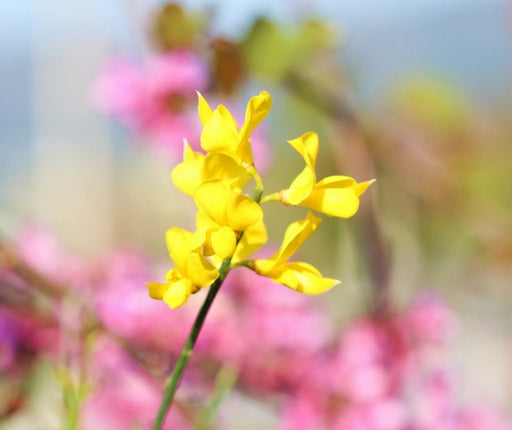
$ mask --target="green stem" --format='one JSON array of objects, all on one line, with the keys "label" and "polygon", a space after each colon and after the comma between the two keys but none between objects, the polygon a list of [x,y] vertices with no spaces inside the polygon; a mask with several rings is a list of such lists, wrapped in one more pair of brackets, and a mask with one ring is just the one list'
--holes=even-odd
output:
[{"label": "green stem", "polygon": [[263,184],[261,184],[255,188],[253,192],[252,199],[257,202],[255,203],[260,203],[261,198],[264,191]]},{"label": "green stem", "polygon": [[181,376],[192,354],[193,349],[208,312],[230,268],[231,258],[226,258],[223,262],[219,270],[219,276],[210,288],[207,296],[196,318],[170,378],[167,383],[163,399],[157,416],[153,425],[153,430],[157,430],[161,429],[167,412],[171,405]]}]

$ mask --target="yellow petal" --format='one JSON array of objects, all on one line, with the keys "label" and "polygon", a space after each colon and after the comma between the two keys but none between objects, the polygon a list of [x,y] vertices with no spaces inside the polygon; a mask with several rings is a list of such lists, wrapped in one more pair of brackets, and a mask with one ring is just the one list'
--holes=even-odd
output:
[{"label": "yellow petal", "polygon": [[213,264],[208,261],[204,256],[196,252],[189,253],[189,255],[186,264],[186,269],[183,273],[184,276],[189,279],[193,286],[202,287],[206,287],[215,281],[219,274],[218,271]]},{"label": "yellow petal", "polygon": [[221,226],[227,226],[226,208],[232,192],[230,182],[225,180],[213,180],[201,184],[197,189],[194,195],[194,200],[199,209],[208,217]]},{"label": "yellow petal", "polygon": [[[200,234],[201,230],[205,232],[211,230],[211,229],[220,228],[221,226],[206,214],[203,210],[199,209],[196,213],[196,223],[197,229],[196,234]],[[203,234],[203,240],[205,236]]]},{"label": "yellow petal", "polygon": [[146,282],[148,289],[149,296],[154,299],[161,300],[169,287],[170,283],[162,283],[150,282]]},{"label": "yellow petal", "polygon": [[303,170],[294,180],[288,189],[282,192],[282,196],[283,202],[287,204],[298,205],[309,196],[316,182],[316,176],[315,169],[318,152],[318,135],[312,132],[308,132],[298,138],[287,141],[304,159],[306,166]]},{"label": "yellow petal", "polygon": [[244,233],[241,240],[239,242],[232,260],[233,264],[246,259],[267,242],[268,238],[265,225],[263,220],[248,228]]},{"label": "yellow petal", "polygon": [[191,252],[197,247],[194,239],[193,234],[178,227],[173,227],[166,232],[166,242],[170,257],[173,260],[178,271],[184,275],[186,275],[187,260]]},{"label": "yellow petal", "polygon": [[231,228],[227,227],[222,227],[222,228],[215,230],[211,232],[210,237],[211,246],[215,254],[223,259],[232,256],[235,250],[237,238],[236,235]]},{"label": "yellow petal", "polygon": [[230,196],[228,203],[226,214],[227,218],[227,225],[235,231],[244,231],[259,222],[263,219],[263,212],[259,204],[249,197],[233,191]]},{"label": "yellow petal", "polygon": [[210,117],[212,113],[212,110],[207,102],[202,95],[198,92],[197,91],[198,99],[198,114],[203,127]]},{"label": "yellow petal", "polygon": [[243,231],[263,218],[263,212],[261,208],[255,201],[233,189],[233,180],[215,180],[203,183],[196,191],[194,198],[196,205],[210,218],[221,226],[226,226],[235,231]]},{"label": "yellow petal", "polygon": [[265,91],[261,91],[259,95],[251,98],[247,105],[245,116],[245,120],[239,134],[239,141],[237,151],[238,156],[240,157],[241,161],[249,165],[253,164],[252,150],[250,144],[250,135],[253,131],[265,118],[268,114],[272,106],[272,99],[269,93]]},{"label": "yellow petal", "polygon": [[190,295],[192,287],[189,280],[185,279],[181,279],[171,284],[168,288],[163,296],[163,300],[167,303],[170,308],[174,309],[184,304]]},{"label": "yellow petal", "polygon": [[318,227],[321,222],[320,218],[315,217],[311,211],[309,211],[307,217],[303,220],[297,221],[289,225],[285,233],[283,241],[279,250],[269,260],[272,262],[271,266],[275,267],[285,263],[297,250],[302,244],[306,240],[311,236]]},{"label": "yellow petal", "polygon": [[233,184],[233,189],[240,191],[244,188],[247,183],[251,178],[250,174],[228,155],[220,153],[209,153],[204,160],[201,172],[201,182],[205,182],[209,180],[218,179],[233,179],[237,180]]},{"label": "yellow petal", "polygon": [[292,262],[281,265],[273,271],[265,275],[274,281],[274,282],[282,284],[294,290],[305,294],[314,295],[323,293],[339,283],[340,281],[333,279],[323,277],[319,271],[313,266],[304,262]]},{"label": "yellow petal", "polygon": [[369,187],[369,186],[375,182],[375,179],[372,180],[359,183],[354,186],[355,191],[358,196],[361,196]]},{"label": "yellow petal", "polygon": [[208,152],[220,152],[225,153],[236,158],[238,131],[236,123],[230,112],[221,104],[210,116],[204,125],[201,137],[201,147]]},{"label": "yellow petal", "polygon": [[198,152],[194,152],[190,147],[186,141],[184,147],[184,160],[174,168],[171,175],[174,185],[184,193],[192,196],[195,191],[201,182],[201,172],[205,156]]},{"label": "yellow petal", "polygon": [[359,207],[359,197],[368,187],[373,182],[371,181],[359,184],[352,178],[345,176],[332,176],[324,179],[316,184],[309,197],[302,202],[302,205],[330,216],[334,216],[344,218],[348,218],[354,215],[357,211]]},{"label": "yellow petal", "polygon": [[241,130],[240,130],[242,137],[247,137],[251,134],[255,127],[259,125],[265,118],[268,114],[271,109],[272,105],[272,99],[269,93],[265,91],[261,91],[259,95],[251,98],[248,103],[246,108],[245,119],[244,123]]},{"label": "yellow petal", "polygon": [[301,136],[288,142],[303,158],[307,166],[313,170],[315,169],[318,152],[319,143],[317,134],[313,132],[307,132]]},{"label": "yellow petal", "polygon": [[296,205],[300,205],[310,194],[315,184],[316,178],[315,172],[311,168],[306,166],[302,172],[298,175],[287,190],[283,190],[281,194],[282,200],[285,204]]},{"label": "yellow petal", "polygon": [[324,188],[322,189],[314,189],[311,195],[301,204],[304,206],[329,216],[333,216],[343,218],[348,218],[354,216],[359,207],[359,198],[353,188]]},{"label": "yellow petal", "polygon": [[314,188],[348,188],[353,186],[358,183],[351,177],[342,175],[334,175],[325,178],[317,182]]}]

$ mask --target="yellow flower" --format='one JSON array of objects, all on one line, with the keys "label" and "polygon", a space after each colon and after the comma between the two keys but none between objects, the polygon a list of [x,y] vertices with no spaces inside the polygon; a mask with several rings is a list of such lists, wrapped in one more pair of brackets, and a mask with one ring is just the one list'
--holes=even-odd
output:
[{"label": "yellow flower", "polygon": [[267,242],[268,238],[265,225],[262,220],[254,224],[244,231],[244,233],[236,248],[235,252],[232,259],[233,264],[234,264],[246,259]]},{"label": "yellow flower", "polygon": [[198,109],[200,119],[203,125],[203,131],[201,137],[201,145],[204,150],[208,152],[216,152],[223,153],[231,157],[238,163],[244,167],[253,166],[253,160],[252,150],[250,144],[250,135],[256,126],[260,124],[267,115],[271,108],[272,104],[272,100],[270,94],[265,91],[261,91],[259,95],[251,98],[247,105],[244,123],[239,130],[236,122],[230,112],[224,105],[220,105],[214,110],[212,110],[205,99],[198,93],[199,103]]},{"label": "yellow flower", "polygon": [[359,208],[359,198],[374,181],[369,181],[358,183],[351,177],[338,175],[327,177],[317,182],[315,169],[318,151],[318,134],[309,132],[296,139],[288,141],[293,148],[303,157],[306,165],[302,172],[293,181],[289,188],[268,196],[262,201],[279,200],[288,205],[300,205],[331,216],[346,218],[353,216]]},{"label": "yellow flower", "polygon": [[204,163],[205,155],[198,152],[194,152],[186,140],[184,141],[183,162],[177,165],[173,170],[171,174],[172,180],[176,187],[186,194],[191,195],[195,192],[195,189],[201,184],[201,169]]},{"label": "yellow flower", "polygon": [[151,298],[163,300],[172,308],[176,308],[180,306],[188,299],[189,295],[196,292],[199,288],[209,286],[219,275],[219,271],[202,255],[202,243],[198,240],[197,235],[186,231],[177,227],[173,227],[167,231],[166,236],[167,247],[171,258],[175,264],[175,268],[170,270],[167,274],[164,283],[147,283],[149,294]]},{"label": "yellow flower", "polygon": [[250,179],[250,174],[238,164],[230,156],[220,153],[210,153],[206,155],[192,150],[185,140],[183,156],[183,162],[177,165],[172,172],[172,180],[176,187],[186,194],[193,196],[197,188],[204,182],[215,179],[234,179],[233,188],[239,191],[241,191]]},{"label": "yellow flower", "polygon": [[205,244],[205,251],[206,255],[214,254],[222,258],[231,257],[235,250],[241,232],[247,233],[248,237],[241,241],[241,249],[247,249],[266,236],[263,223],[263,212],[260,206],[252,199],[242,194],[235,188],[236,180],[232,179],[219,179],[205,182],[198,187],[194,194],[194,200],[199,209],[196,218],[198,232],[202,232]]},{"label": "yellow flower", "polygon": [[301,245],[306,240],[314,233],[322,219],[315,217],[310,210],[306,219],[292,223],[287,229],[280,249],[272,256],[268,259],[257,259],[252,262],[252,268],[259,274],[267,277],[278,283],[305,294],[319,294],[328,290],[341,281],[333,279],[322,277],[321,273],[313,266],[304,262],[288,262],[289,259]]}]

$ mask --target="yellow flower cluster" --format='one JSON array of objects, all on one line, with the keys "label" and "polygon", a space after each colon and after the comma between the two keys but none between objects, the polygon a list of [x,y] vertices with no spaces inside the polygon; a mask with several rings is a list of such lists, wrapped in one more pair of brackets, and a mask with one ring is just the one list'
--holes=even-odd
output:
[{"label": "yellow flower cluster", "polygon": [[[288,142],[303,157],[306,166],[287,189],[262,197],[263,189],[262,181],[254,165],[250,137],[251,133],[264,119],[271,109],[272,99],[267,92],[263,91],[258,95],[251,98],[247,105],[244,123],[240,128],[227,108],[220,104],[214,111],[199,93],[199,116],[202,123],[201,146],[206,153],[194,152],[185,141],[183,161],[172,170],[172,180],[179,189],[192,197],[198,208],[196,216],[196,231],[192,233],[177,227],[171,228],[166,234],[167,247],[175,267],[168,272],[164,282],[147,283],[151,298],[164,300],[172,309],[181,306],[191,294],[225,276],[229,268],[239,264],[248,267],[257,273],[305,294],[320,294],[340,282],[323,276],[316,268],[306,262],[290,262],[289,260],[305,240],[311,236],[322,221],[313,215],[312,209],[330,216],[348,218],[355,214],[359,206],[359,197],[373,181],[358,183],[348,176],[330,176],[317,182],[315,167],[318,151],[318,136],[311,132]],[[304,220],[293,222],[287,229],[280,249],[268,259],[247,259],[268,240],[261,205],[269,201],[280,201],[287,205],[300,205],[311,209]],[[256,183],[252,198],[243,193],[245,187],[252,178]]]}]

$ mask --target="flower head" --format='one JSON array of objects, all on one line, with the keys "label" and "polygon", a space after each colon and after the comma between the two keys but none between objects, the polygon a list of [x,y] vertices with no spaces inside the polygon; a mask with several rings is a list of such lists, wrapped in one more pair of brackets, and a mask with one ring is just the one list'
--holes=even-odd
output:
[{"label": "flower head", "polygon": [[[359,183],[347,176],[331,176],[317,182],[315,169],[318,152],[318,136],[314,133],[308,133],[289,142],[304,159],[306,166],[287,189],[261,199],[264,190],[263,183],[254,164],[250,138],[251,134],[267,115],[272,105],[272,99],[266,91],[262,91],[256,96],[251,98],[247,105],[244,122],[240,128],[229,110],[222,104],[213,110],[205,99],[198,93],[198,114],[203,127],[201,135],[201,147],[207,153],[195,152],[185,140],[183,161],[173,169],[172,178],[175,185],[186,194],[192,196],[198,209],[196,215],[196,231],[192,233],[176,228],[171,229],[167,234],[167,242],[170,254],[176,266],[167,273],[164,283],[148,283],[151,297],[164,300],[171,307],[178,307],[186,301],[190,294],[218,279],[220,285],[231,268],[236,265],[248,267],[257,273],[294,290],[307,294],[319,294],[331,288],[341,281],[322,276],[319,270],[309,263],[289,261],[302,243],[314,233],[321,221],[310,211],[305,219],[291,224],[286,231],[280,249],[268,259],[251,259],[251,255],[267,242],[267,234],[260,202],[279,199],[286,204],[305,206],[326,214],[345,218],[354,215],[359,205],[359,197],[373,181]],[[255,183],[253,198],[244,194],[244,189],[252,177]]]},{"label": "flower head", "polygon": [[269,196],[266,200],[277,199],[288,205],[300,205],[328,215],[343,218],[348,218],[354,215],[359,207],[359,198],[374,181],[369,181],[357,183],[352,177],[337,175],[327,177],[317,182],[315,167],[318,153],[318,134],[309,132],[288,142],[303,158],[306,165],[302,172],[294,179],[289,188]]},{"label": "flower head", "polygon": [[257,125],[263,121],[271,109],[272,101],[270,94],[265,91],[261,91],[259,95],[251,98],[248,103],[246,110],[244,123],[240,129],[232,115],[224,105],[220,105],[213,111],[204,98],[199,93],[199,116],[203,126],[203,131],[201,135],[201,145],[203,149],[209,152],[218,152],[226,154],[245,167],[253,165],[253,159],[252,150],[250,144],[250,135]]},{"label": "flower head", "polygon": [[256,272],[271,279],[275,282],[285,285],[299,292],[307,294],[321,294],[340,282],[334,279],[322,277],[321,273],[312,265],[304,262],[288,262],[289,258],[294,254],[304,241],[308,239],[314,232],[322,220],[315,217],[310,210],[306,219],[292,223],[287,229],[282,243],[280,249],[268,259],[256,259],[253,263]]},{"label": "flower head", "polygon": [[199,186],[194,195],[195,202],[199,209],[196,218],[198,230],[205,233],[204,242],[214,253],[222,258],[232,257],[242,232],[249,231],[250,238],[246,239],[247,245],[252,238],[254,243],[255,235],[266,236],[263,220],[263,212],[260,206],[252,199],[242,194],[233,188],[234,181],[226,179],[207,181]]},{"label": "flower head", "polygon": [[150,297],[163,300],[172,308],[180,307],[188,298],[190,294],[195,292],[200,288],[210,285],[218,276],[218,270],[203,256],[201,246],[203,245],[197,241],[196,235],[176,227],[174,227],[167,231],[166,238],[167,245],[171,259],[174,261],[176,267],[170,270],[167,274],[163,283],[147,283]]},{"label": "flower head", "polygon": [[193,196],[198,187],[203,183],[212,180],[227,179],[231,180],[233,189],[241,192],[244,187],[250,179],[250,174],[238,164],[230,156],[220,153],[210,153],[206,155],[192,150],[185,140],[184,147],[183,162],[177,165],[172,172],[172,179],[177,188],[189,195]]}]

